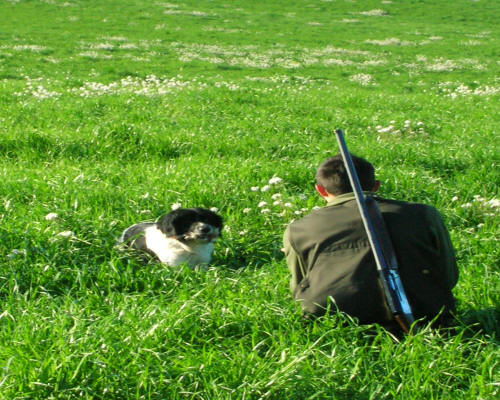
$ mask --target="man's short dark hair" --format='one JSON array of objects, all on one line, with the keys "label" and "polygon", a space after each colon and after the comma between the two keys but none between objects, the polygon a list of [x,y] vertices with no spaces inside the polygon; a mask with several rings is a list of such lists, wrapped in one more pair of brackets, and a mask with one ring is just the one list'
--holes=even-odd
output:
[{"label": "man's short dark hair", "polygon": [[[353,190],[349,181],[348,175],[341,156],[342,155],[338,154],[336,156],[326,159],[318,168],[316,174],[316,183],[326,189],[331,195],[338,195],[354,191]],[[360,181],[361,186],[364,191],[371,191],[375,185],[375,173],[373,165],[363,158],[351,155],[354,165]]]}]

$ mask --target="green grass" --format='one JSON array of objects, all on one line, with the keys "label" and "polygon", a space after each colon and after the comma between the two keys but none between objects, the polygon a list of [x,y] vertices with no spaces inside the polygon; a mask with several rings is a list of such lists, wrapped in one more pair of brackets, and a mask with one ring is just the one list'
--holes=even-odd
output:
[{"label": "green grass", "polygon": [[[499,123],[498,2],[492,0],[424,1],[185,1],[178,3],[143,1],[13,1],[0,1],[0,352],[0,399],[429,399],[494,399],[500,395],[499,330]],[[341,315],[305,324],[288,290],[289,273],[280,252],[282,231],[290,221],[322,203],[313,190],[315,167],[326,157],[338,152],[333,128],[344,128],[350,149],[375,163],[384,196],[433,204],[442,212],[456,249],[461,276],[454,292],[458,300],[458,322],[454,334],[426,329],[399,342],[377,326],[361,326]],[[217,244],[211,269],[203,273],[151,263],[146,265],[116,250],[113,245],[123,229],[133,223],[157,218],[176,204],[218,208],[226,223],[223,239]],[[280,177],[284,181],[261,192],[272,177]]]}]

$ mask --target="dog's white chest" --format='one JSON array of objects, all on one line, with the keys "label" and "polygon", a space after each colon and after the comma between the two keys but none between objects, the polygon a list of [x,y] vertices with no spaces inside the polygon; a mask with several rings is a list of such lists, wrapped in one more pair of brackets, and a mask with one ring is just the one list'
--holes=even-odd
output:
[{"label": "dog's white chest", "polygon": [[209,264],[214,246],[212,242],[194,243],[189,246],[182,242],[176,239],[168,237],[154,225],[145,229],[145,239],[148,249],[154,252],[162,263],[172,266],[177,266],[183,264],[187,264],[192,267],[198,265]]}]

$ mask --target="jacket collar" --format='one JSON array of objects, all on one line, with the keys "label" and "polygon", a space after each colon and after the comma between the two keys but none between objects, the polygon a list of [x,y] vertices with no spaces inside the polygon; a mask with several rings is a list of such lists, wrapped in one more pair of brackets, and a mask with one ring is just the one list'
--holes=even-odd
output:
[{"label": "jacket collar", "polygon": [[[349,192],[341,195],[336,196],[333,200],[329,201],[326,206],[332,206],[342,204],[349,201],[354,200],[355,200],[355,195],[353,192]],[[364,195],[367,196],[373,196],[373,192],[369,191],[363,191]]]}]

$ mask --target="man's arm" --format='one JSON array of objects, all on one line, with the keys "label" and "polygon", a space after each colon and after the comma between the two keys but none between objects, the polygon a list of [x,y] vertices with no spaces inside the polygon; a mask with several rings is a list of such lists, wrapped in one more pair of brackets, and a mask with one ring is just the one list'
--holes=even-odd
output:
[{"label": "man's arm", "polygon": [[291,228],[287,227],[284,233],[283,238],[283,250],[286,259],[287,265],[291,273],[290,286],[292,293],[294,293],[295,289],[305,276],[306,272],[305,266],[303,265],[302,261],[297,253],[294,249],[291,243],[290,238],[290,229]]},{"label": "man's arm", "polygon": [[455,286],[458,280],[459,273],[456,261],[454,249],[450,237],[449,233],[439,212],[433,207],[429,207],[427,215],[428,220],[428,224],[433,235],[434,235],[436,248],[438,249],[440,256],[440,261],[438,264],[441,269],[441,273],[443,280],[443,284],[450,290]]}]

